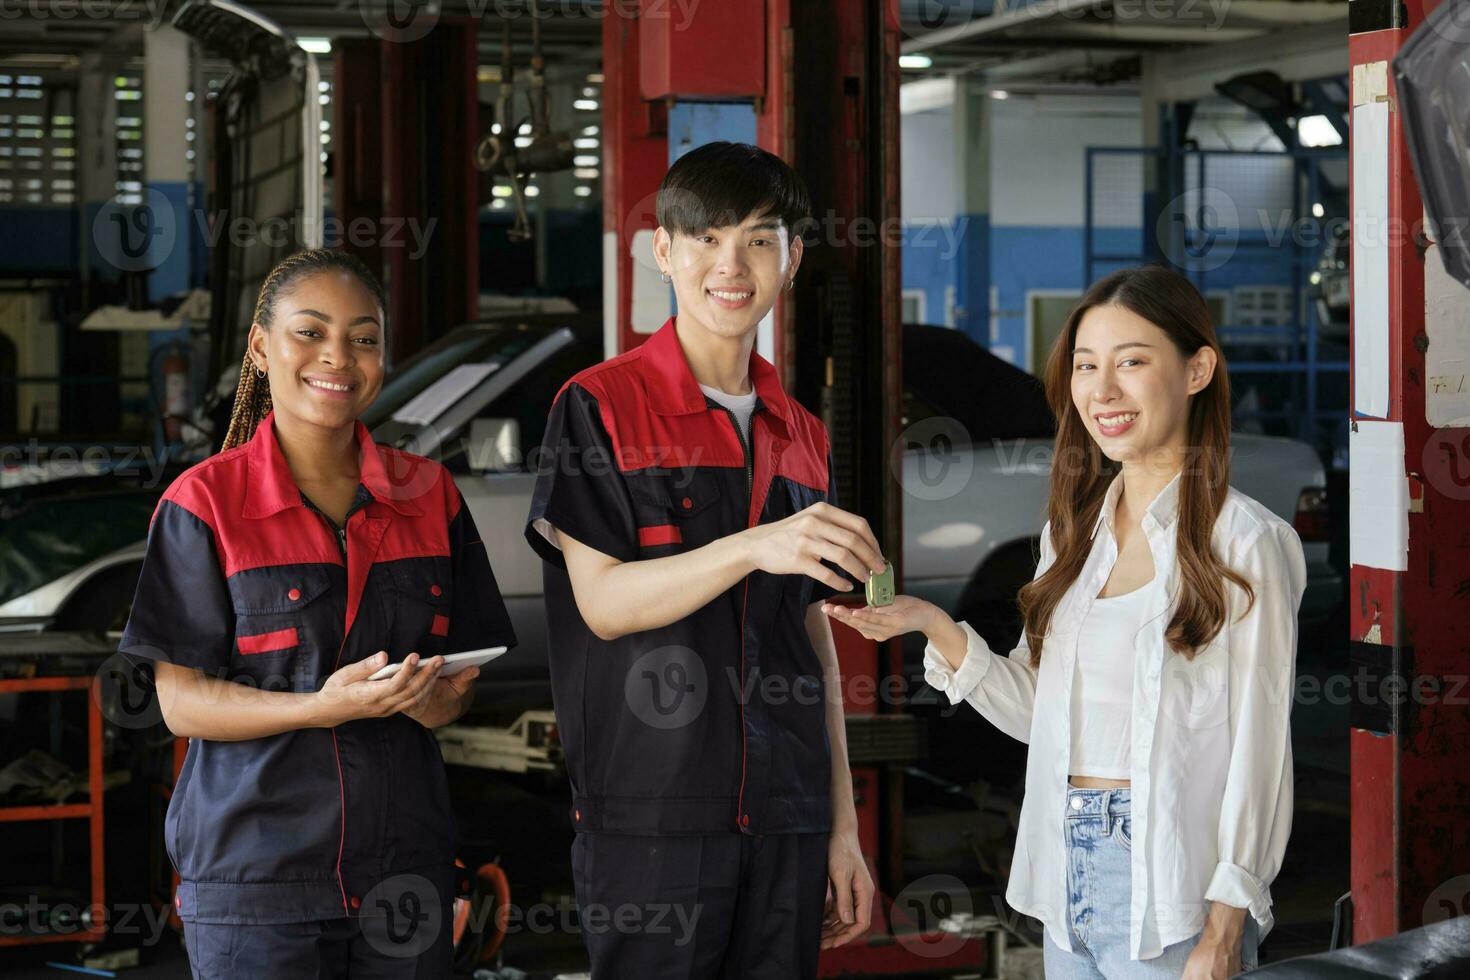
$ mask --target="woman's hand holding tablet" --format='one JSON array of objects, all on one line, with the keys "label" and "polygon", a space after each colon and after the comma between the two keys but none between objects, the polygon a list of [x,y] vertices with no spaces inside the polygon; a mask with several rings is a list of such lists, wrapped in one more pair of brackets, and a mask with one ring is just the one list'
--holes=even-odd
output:
[{"label": "woman's hand holding tablet", "polygon": [[[443,665],[440,669],[439,676],[451,676],[469,667],[483,665],[508,651],[506,645],[451,654],[442,657]],[[395,675],[402,666],[401,662],[386,665],[367,678],[372,681],[385,680]]]},{"label": "woman's hand holding tablet", "polygon": [[394,664],[398,669],[386,681],[370,682],[369,676],[386,666],[388,653],[380,651],[373,656],[343,666],[330,675],[315,697],[320,706],[320,723],[326,727],[333,727],[344,722],[362,718],[386,717],[397,712],[410,710],[431,691],[442,666],[442,657],[431,657],[420,661],[418,653],[411,653],[402,664]]}]

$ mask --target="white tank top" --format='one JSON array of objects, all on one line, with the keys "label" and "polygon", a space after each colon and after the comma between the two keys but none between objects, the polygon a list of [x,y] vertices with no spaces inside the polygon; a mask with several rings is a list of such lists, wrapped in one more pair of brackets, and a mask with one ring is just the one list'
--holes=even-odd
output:
[{"label": "white tank top", "polygon": [[1144,599],[1152,590],[1151,583],[1123,595],[1095,599],[1082,626],[1071,697],[1071,743],[1070,774],[1116,779],[1131,779],[1131,717],[1136,634],[1142,626],[1147,605]]}]

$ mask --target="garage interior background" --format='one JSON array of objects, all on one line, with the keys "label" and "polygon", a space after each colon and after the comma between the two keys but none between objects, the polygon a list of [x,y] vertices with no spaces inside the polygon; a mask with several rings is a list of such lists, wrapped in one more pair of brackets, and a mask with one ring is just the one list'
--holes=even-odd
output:
[{"label": "garage interior background", "polygon": [[[672,311],[648,253],[652,191],[672,158],[712,138],[756,141],[793,160],[831,221],[796,294],[761,328],[760,347],[837,436],[842,499],[902,543],[907,584],[984,623],[994,646],[1014,640],[1013,589],[1029,577],[1044,471],[1000,464],[1051,433],[1029,381],[1086,284],[1120,266],[1167,260],[1191,276],[1210,302],[1232,367],[1239,484],[1294,522],[1311,553],[1315,584],[1303,627],[1294,713],[1297,815],[1264,962],[1323,950],[1352,938],[1349,733],[1354,724],[1348,639],[1349,241],[1349,5],[1346,1],[876,0],[449,0],[436,4],[57,0],[7,6],[0,28],[0,573],[0,679],[90,676],[124,622],[148,514],[171,477],[218,446],[257,287],[274,261],[307,243],[343,244],[382,271],[390,292],[393,380],[369,422],[378,438],[432,451],[453,430],[464,446],[447,460],[482,525],[502,528],[491,556],[531,657],[483,676],[477,712],[444,738],[471,869],[499,861],[518,902],[556,907],[568,898],[566,798],[545,684],[539,570],[520,540],[527,449],[537,444],[552,393],[574,370],[636,344]],[[996,970],[1002,945],[1010,976],[1035,968],[1035,930],[1007,919],[1002,895],[1025,749],[960,750],[934,702],[849,711],[868,799],[864,839],[889,905],[933,914],[887,913],[876,943],[824,971]],[[112,704],[90,719],[81,696],[0,688],[0,813],[16,856],[0,876],[0,908],[41,895],[50,907],[164,908],[171,883],[158,829],[179,749],[157,722],[121,724]],[[42,930],[0,928],[0,973],[50,959],[142,964],[171,977],[183,962],[171,938],[131,943],[91,918],[56,913]],[[579,940],[565,929],[494,938],[506,963],[534,971],[576,970]],[[917,456],[953,453],[973,475],[967,491],[940,500],[912,491]],[[915,648],[868,651],[846,642],[845,668],[917,681]],[[908,447],[917,426],[937,420],[940,440]],[[1401,909],[1429,901],[1418,879],[1398,898]],[[1430,911],[1392,916],[1398,930],[1434,921]],[[1003,738],[977,722],[962,730],[989,747]],[[973,913],[942,934],[939,910]]]}]

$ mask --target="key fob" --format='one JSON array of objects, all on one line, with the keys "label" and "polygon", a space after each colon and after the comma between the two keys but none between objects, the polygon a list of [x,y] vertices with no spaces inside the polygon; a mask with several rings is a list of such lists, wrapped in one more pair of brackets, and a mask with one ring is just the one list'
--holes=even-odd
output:
[{"label": "key fob", "polygon": [[892,563],[887,562],[882,573],[870,573],[865,588],[867,605],[875,607],[891,605],[894,601],[895,596],[894,581],[894,573]]}]

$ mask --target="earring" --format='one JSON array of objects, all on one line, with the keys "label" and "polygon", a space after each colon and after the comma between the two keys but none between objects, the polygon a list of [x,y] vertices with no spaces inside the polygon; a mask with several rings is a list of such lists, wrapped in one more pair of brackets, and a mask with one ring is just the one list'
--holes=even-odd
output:
[{"label": "earring", "polygon": [[794,277],[787,281],[784,288],[788,291],[794,290]]},{"label": "earring", "polygon": [[672,278],[671,274],[667,272],[663,272],[661,275],[661,279],[664,284],[672,284]]},{"label": "earring", "polygon": [[267,377],[267,372],[258,368],[256,370],[256,375],[258,379],[263,379]]}]

